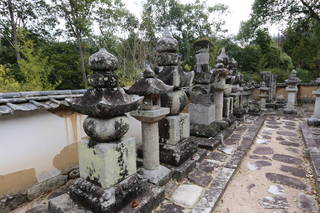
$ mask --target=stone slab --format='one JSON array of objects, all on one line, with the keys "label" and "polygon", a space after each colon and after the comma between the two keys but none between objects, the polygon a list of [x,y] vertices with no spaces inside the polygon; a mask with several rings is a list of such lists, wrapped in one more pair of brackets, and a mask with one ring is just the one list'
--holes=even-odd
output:
[{"label": "stone slab", "polygon": [[304,194],[305,193],[299,193],[298,200],[298,208],[306,212],[313,213],[319,213],[319,208],[316,201],[312,196]]},{"label": "stone slab", "polygon": [[286,198],[278,195],[279,196],[269,197],[265,197],[259,200],[259,204],[265,209],[284,209],[289,208],[289,204]]},{"label": "stone slab", "polygon": [[165,184],[170,180],[172,173],[173,172],[169,169],[161,165],[160,165],[158,169],[154,170],[150,170],[142,169],[141,172],[142,176],[148,180],[149,182],[159,186],[161,186]]},{"label": "stone slab", "polygon": [[199,200],[204,190],[202,187],[196,185],[188,184],[183,184],[178,187],[172,195],[171,200],[176,204],[183,207],[188,208],[192,208]]},{"label": "stone slab", "polygon": [[257,147],[253,152],[254,154],[259,155],[270,155],[274,153],[273,149],[270,147]]},{"label": "stone slab", "polygon": [[285,163],[299,165],[303,163],[303,161],[301,159],[287,155],[279,154],[274,154],[272,158],[274,160],[279,161]]},{"label": "stone slab", "polygon": [[188,179],[195,184],[196,184],[203,187],[207,187],[209,185],[213,178],[212,179],[212,175],[208,174],[207,172],[203,171],[200,169],[195,169],[188,175]]},{"label": "stone slab", "polygon": [[298,177],[305,177],[306,175],[305,171],[302,169],[288,166],[284,165],[281,165],[280,170],[284,172],[290,173],[292,175]]},{"label": "stone slab", "polygon": [[273,173],[266,173],[265,175],[267,179],[274,183],[276,183],[289,186],[290,187],[295,188],[301,190],[310,191],[310,186],[307,185],[300,180],[296,178],[291,177],[279,174]]}]

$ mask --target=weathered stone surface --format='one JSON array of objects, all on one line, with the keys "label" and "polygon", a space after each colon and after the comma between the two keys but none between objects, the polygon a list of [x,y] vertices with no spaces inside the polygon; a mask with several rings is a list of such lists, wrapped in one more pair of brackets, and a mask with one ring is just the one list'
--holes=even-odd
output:
[{"label": "weathered stone surface", "polygon": [[81,97],[70,100],[66,100],[70,103],[70,106],[73,110],[82,114],[88,115],[92,117],[101,118],[110,118],[123,115],[125,113],[136,110],[139,106],[143,99],[143,97],[135,96],[131,96],[126,94],[123,89],[119,89],[111,90],[108,88],[95,88],[91,89],[88,89],[86,93]]},{"label": "weathered stone surface", "polygon": [[205,105],[201,104],[192,103],[189,105],[190,121],[192,123],[203,125],[209,125],[214,121],[215,115],[215,105],[213,104],[209,105]]},{"label": "weathered stone surface", "polygon": [[173,202],[179,205],[184,207],[189,208],[193,207],[199,200],[203,192],[203,188],[196,185],[186,184],[182,185],[180,185],[172,195],[171,199],[172,199]]},{"label": "weathered stone surface", "polygon": [[219,162],[216,162],[210,159],[205,159],[207,160],[204,160],[200,163],[199,168],[200,169],[208,173],[212,174],[216,167],[217,168],[220,166]]},{"label": "weathered stone surface", "polygon": [[303,163],[303,161],[301,159],[287,155],[278,154],[274,154],[276,155],[273,155],[272,159],[275,160],[286,163],[291,164],[299,165]]},{"label": "weathered stone surface", "polygon": [[287,147],[287,150],[293,153],[298,154],[299,152],[299,150],[298,149],[289,147],[288,149]]},{"label": "weathered stone surface", "polygon": [[41,195],[46,193],[63,185],[67,182],[68,176],[66,175],[59,175],[55,177],[54,177],[37,184],[32,186],[32,187],[27,190],[27,196],[28,200],[32,200],[40,196]]},{"label": "weathered stone surface", "polygon": [[39,205],[32,208],[26,211],[25,213],[48,213],[48,206],[43,204],[44,205]]},{"label": "weathered stone surface", "polygon": [[207,190],[206,190],[204,195],[196,206],[192,209],[192,213],[211,213],[214,207],[218,201],[220,197],[224,191],[231,178],[235,171],[235,169],[227,168],[223,168],[218,174],[217,176],[212,182]]},{"label": "weathered stone surface", "polygon": [[91,213],[93,212],[89,210],[74,202],[70,199],[68,194],[64,194],[50,200],[49,201],[48,209],[49,213]]},{"label": "weathered stone surface", "polygon": [[120,143],[100,143],[91,148],[88,146],[89,142],[88,140],[84,140],[79,142],[78,148],[79,154],[79,164],[80,174],[81,178],[90,180],[103,187],[107,188],[122,181],[131,175],[136,173],[136,146],[134,138],[123,138]]},{"label": "weathered stone surface", "polygon": [[90,182],[80,178],[70,188],[69,192],[72,199],[77,202],[86,207],[94,212],[111,212],[122,207],[128,203],[132,199],[146,190],[146,184],[144,179],[138,175],[133,175],[111,188],[104,189],[91,183]]},{"label": "weathered stone surface", "polygon": [[27,192],[24,191],[24,192],[17,193],[13,195],[5,195],[1,197],[0,198],[0,211],[5,213],[10,212],[10,210],[17,208],[20,205],[26,202],[27,202]]},{"label": "weathered stone surface", "polygon": [[249,158],[252,159],[257,159],[268,160],[272,160],[266,156],[250,155]]},{"label": "weathered stone surface", "polygon": [[304,211],[311,213],[317,213],[319,212],[319,208],[316,201],[312,196],[304,194],[305,193],[299,193],[298,200],[298,208],[299,208]]},{"label": "weathered stone surface", "polygon": [[269,128],[274,129],[279,129],[280,127],[281,126],[269,125],[265,125]]},{"label": "weathered stone surface", "polygon": [[103,119],[90,117],[88,116],[85,120],[83,124],[84,130],[86,134],[90,137],[90,139],[96,142],[111,142],[115,143],[121,139],[127,132],[129,129],[129,121],[127,116],[120,116],[109,119]]},{"label": "weathered stone surface", "polygon": [[272,148],[270,147],[257,147],[253,152],[254,154],[261,155],[270,155],[274,153]]},{"label": "weathered stone surface", "polygon": [[298,179],[296,178],[291,177],[279,174],[273,173],[266,173],[266,178],[271,181],[271,182],[280,184],[289,186],[296,189],[309,191],[310,190],[310,186],[308,186],[304,183]]},{"label": "weathered stone surface", "polygon": [[188,159],[195,153],[197,152],[197,145],[191,141],[187,139],[181,141],[175,145],[172,145],[160,143],[160,162],[175,166],[179,166]]},{"label": "weathered stone surface", "polygon": [[108,52],[107,51],[106,49],[102,48],[100,50],[89,57],[89,67],[94,70],[101,71],[105,71],[109,70],[112,71],[118,68],[118,60],[115,56]]},{"label": "weathered stone surface", "polygon": [[156,51],[159,52],[176,52],[178,49],[178,41],[168,32],[166,32],[157,42],[156,47]]},{"label": "weathered stone surface", "polygon": [[149,181],[149,182],[159,186],[161,186],[165,184],[170,180],[171,176],[171,170],[161,165],[157,168],[159,169],[150,170],[146,169],[142,169],[141,175]]},{"label": "weathered stone surface", "polygon": [[217,160],[215,161],[225,162],[225,161],[228,157],[229,156],[225,154],[220,152],[215,151],[210,153],[209,152],[208,159]]},{"label": "weathered stone surface", "polygon": [[280,141],[279,143],[282,145],[293,147],[298,147],[301,145],[299,143],[295,143],[286,141]]},{"label": "weathered stone surface", "polygon": [[259,203],[263,208],[268,209],[284,209],[289,207],[289,204],[286,198],[281,196],[276,196],[272,197],[264,197],[263,199],[259,200]]},{"label": "weathered stone surface", "polygon": [[183,213],[185,209],[185,208],[182,207],[174,204],[170,202],[168,202],[161,204],[161,205],[159,209],[154,212],[158,213]]},{"label": "weathered stone surface", "polygon": [[194,183],[200,186],[207,187],[210,183],[212,180],[212,176],[205,172],[198,169],[194,169],[188,176],[188,179]]},{"label": "weathered stone surface", "polygon": [[289,131],[277,131],[277,135],[278,134],[282,136],[288,136],[297,137],[297,134],[293,132]]},{"label": "weathered stone surface", "polygon": [[185,92],[181,90],[176,90],[178,91],[169,92],[161,95],[161,106],[164,107],[170,108],[170,115],[176,115],[180,113],[188,103],[189,101],[187,96]]},{"label": "weathered stone surface", "polygon": [[211,137],[215,137],[220,131],[220,126],[215,122],[214,122],[209,125],[204,125],[192,123],[190,125],[190,131],[191,135],[196,136],[203,137],[207,137],[207,138]]},{"label": "weathered stone surface", "polygon": [[252,163],[248,163],[248,166],[249,170],[253,171],[255,170],[259,170],[264,167],[270,166],[273,164],[267,161],[259,160],[261,161],[257,161]]},{"label": "weathered stone surface", "polygon": [[220,140],[217,140],[213,138],[209,138],[199,137],[192,136],[187,139],[188,140],[193,141],[194,143],[198,145],[199,148],[210,150],[213,150],[221,143]]},{"label": "weathered stone surface", "polygon": [[305,171],[301,169],[297,168],[284,165],[281,165],[280,170],[284,172],[290,173],[292,175],[299,177],[305,177],[306,175]]},{"label": "weathered stone surface", "polygon": [[[156,61],[159,66],[173,66],[178,65],[180,58],[179,54],[171,52],[161,52],[163,53],[158,53]],[[160,78],[162,78],[161,76]]]}]

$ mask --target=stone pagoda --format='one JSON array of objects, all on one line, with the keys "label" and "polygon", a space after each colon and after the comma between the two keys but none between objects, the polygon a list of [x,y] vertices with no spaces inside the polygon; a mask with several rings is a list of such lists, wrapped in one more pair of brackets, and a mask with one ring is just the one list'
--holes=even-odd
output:
[{"label": "stone pagoda", "polygon": [[312,117],[308,119],[308,125],[313,126],[319,127],[320,125],[320,88],[319,88],[315,91],[313,91],[313,96],[314,94],[316,98],[315,99],[314,113]]},{"label": "stone pagoda", "polygon": [[158,78],[164,82],[165,84],[173,86],[174,91],[161,94],[161,106],[171,109],[169,115],[167,116],[159,122],[160,138],[160,161],[167,164],[175,166],[179,166],[191,157],[198,150],[195,144],[189,140],[185,140],[190,137],[190,128],[189,113],[181,113],[189,101],[186,92],[181,88],[190,86],[194,76],[194,72],[185,73],[180,65],[179,67],[179,61],[180,57],[178,53],[178,42],[170,33],[165,33],[162,38],[159,39],[156,46],[157,56],[157,72]]},{"label": "stone pagoda", "polygon": [[214,136],[210,130],[206,131],[206,129],[210,129],[210,125],[214,122],[215,118],[215,109],[213,87],[213,83],[212,72],[211,68],[209,64],[210,49],[212,45],[210,41],[205,39],[202,39],[195,42],[194,46],[196,53],[196,65],[194,83],[189,92],[190,94],[191,102],[189,105],[190,122],[191,134],[198,136],[205,136],[209,137]]},{"label": "stone pagoda", "polygon": [[115,212],[128,206],[130,212],[130,201],[143,193],[147,189],[146,181],[137,173],[136,158],[136,147],[135,138],[125,137],[125,135],[129,129],[129,121],[125,113],[136,110],[141,103],[143,99],[142,97],[129,95],[118,87],[118,79],[114,71],[118,68],[118,59],[104,49],[100,49],[98,52],[90,56],[89,61],[89,67],[93,70],[93,74],[89,78],[89,83],[93,88],[87,90],[83,97],[69,100],[70,105],[73,110],[89,116],[85,120],[83,126],[84,130],[89,138],[79,142],[78,148],[79,156],[79,165],[80,177],[69,189],[69,195],[65,194],[53,199],[49,201],[49,211],[54,213],[89,212],[83,210],[83,206],[93,212],[102,212],[104,213]]},{"label": "stone pagoda", "polygon": [[142,131],[143,153],[143,164],[142,175],[150,182],[157,185],[162,185],[166,183],[170,178],[171,170],[161,165],[160,164],[159,139],[159,132],[158,121],[164,118],[171,110],[168,108],[161,107],[160,96],[162,94],[169,92],[173,90],[173,86],[169,86],[159,79],[155,77],[155,74],[151,68],[147,66],[143,74],[143,78],[135,83],[127,92],[130,94],[136,94],[144,97],[143,103],[140,108],[136,111],[131,112],[131,115],[137,119],[142,122]]},{"label": "stone pagoda", "polygon": [[265,111],[266,109],[266,103],[269,96],[268,91],[269,93],[269,89],[266,85],[264,81],[261,84],[260,89],[259,87],[260,92],[260,96],[259,94],[260,100],[260,110]]},{"label": "stone pagoda", "polygon": [[297,76],[297,72],[296,70],[292,70],[288,79],[285,81],[287,86],[286,88],[287,94],[288,92],[287,103],[285,110],[284,108],[284,113],[289,114],[295,114],[297,113],[296,106],[297,99],[298,85],[301,81]]}]

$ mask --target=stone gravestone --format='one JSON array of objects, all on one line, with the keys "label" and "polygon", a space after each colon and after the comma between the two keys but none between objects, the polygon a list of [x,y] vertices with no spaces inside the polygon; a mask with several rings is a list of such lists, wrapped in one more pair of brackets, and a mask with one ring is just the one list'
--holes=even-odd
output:
[{"label": "stone gravestone", "polygon": [[152,183],[159,185],[163,185],[169,180],[171,171],[167,168],[161,165],[160,164],[159,141],[159,133],[158,122],[166,116],[171,110],[168,108],[161,107],[160,96],[162,94],[169,92],[173,90],[173,86],[169,86],[159,79],[156,78],[154,73],[148,65],[143,74],[144,78],[136,82],[127,92],[130,94],[136,94],[144,97],[143,103],[140,109],[136,111],[131,112],[131,115],[137,119],[142,122],[142,129],[143,151],[143,166],[142,175]]},{"label": "stone gravestone", "polygon": [[161,106],[171,109],[169,115],[167,116],[159,122],[160,138],[160,161],[167,164],[175,166],[179,166],[191,157],[197,150],[196,144],[187,139],[190,135],[190,119],[188,113],[182,113],[182,111],[188,103],[189,100],[185,91],[180,88],[187,87],[191,85],[194,76],[194,72],[184,72],[179,64],[178,45],[178,41],[167,32],[158,40],[156,48],[157,54],[157,70],[158,78],[164,82],[165,84],[173,86],[174,91],[161,94]]},{"label": "stone gravestone", "polygon": [[287,85],[286,90],[288,94],[287,100],[287,104],[285,110],[284,108],[284,113],[291,114],[295,114],[297,113],[296,106],[297,102],[298,84],[299,84],[301,80],[297,77],[297,71],[293,69],[288,79],[285,81]]},{"label": "stone gravestone", "polygon": [[[79,165],[80,177],[69,189],[69,194],[64,194],[49,201],[49,213],[100,212],[107,213],[116,212],[129,204],[131,200],[151,190],[143,177],[137,173],[136,160],[136,144],[134,138],[128,138],[124,137],[129,129],[129,124],[128,119],[125,113],[136,110],[142,101],[143,97],[127,95],[124,90],[118,87],[118,80],[114,71],[118,68],[118,59],[104,49],[101,49],[96,53],[89,57],[89,67],[93,70],[93,74],[89,77],[89,83],[93,88],[87,90],[83,97],[68,100],[72,109],[77,112],[88,115],[83,124],[84,129],[89,138],[79,142],[78,148],[79,152]],[[161,197],[161,193],[151,195],[151,197]],[[142,204],[139,208],[143,208]]]}]

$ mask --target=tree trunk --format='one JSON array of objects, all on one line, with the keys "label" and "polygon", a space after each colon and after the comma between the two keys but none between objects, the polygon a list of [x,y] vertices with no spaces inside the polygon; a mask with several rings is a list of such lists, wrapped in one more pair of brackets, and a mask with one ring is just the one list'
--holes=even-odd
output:
[{"label": "tree trunk", "polygon": [[14,18],[14,13],[12,4],[11,0],[9,0],[7,1],[8,5],[8,8],[10,16],[10,24],[12,29],[11,31],[13,39],[13,43],[15,51],[17,61],[18,63],[20,59],[21,61],[21,55],[19,51],[19,44],[17,36],[17,29],[16,24]]},{"label": "tree trunk", "polygon": [[78,38],[79,51],[80,57],[81,73],[82,71],[83,80],[85,88],[88,88],[88,85],[86,73],[84,59],[84,51],[82,45],[82,39],[80,38]]}]

